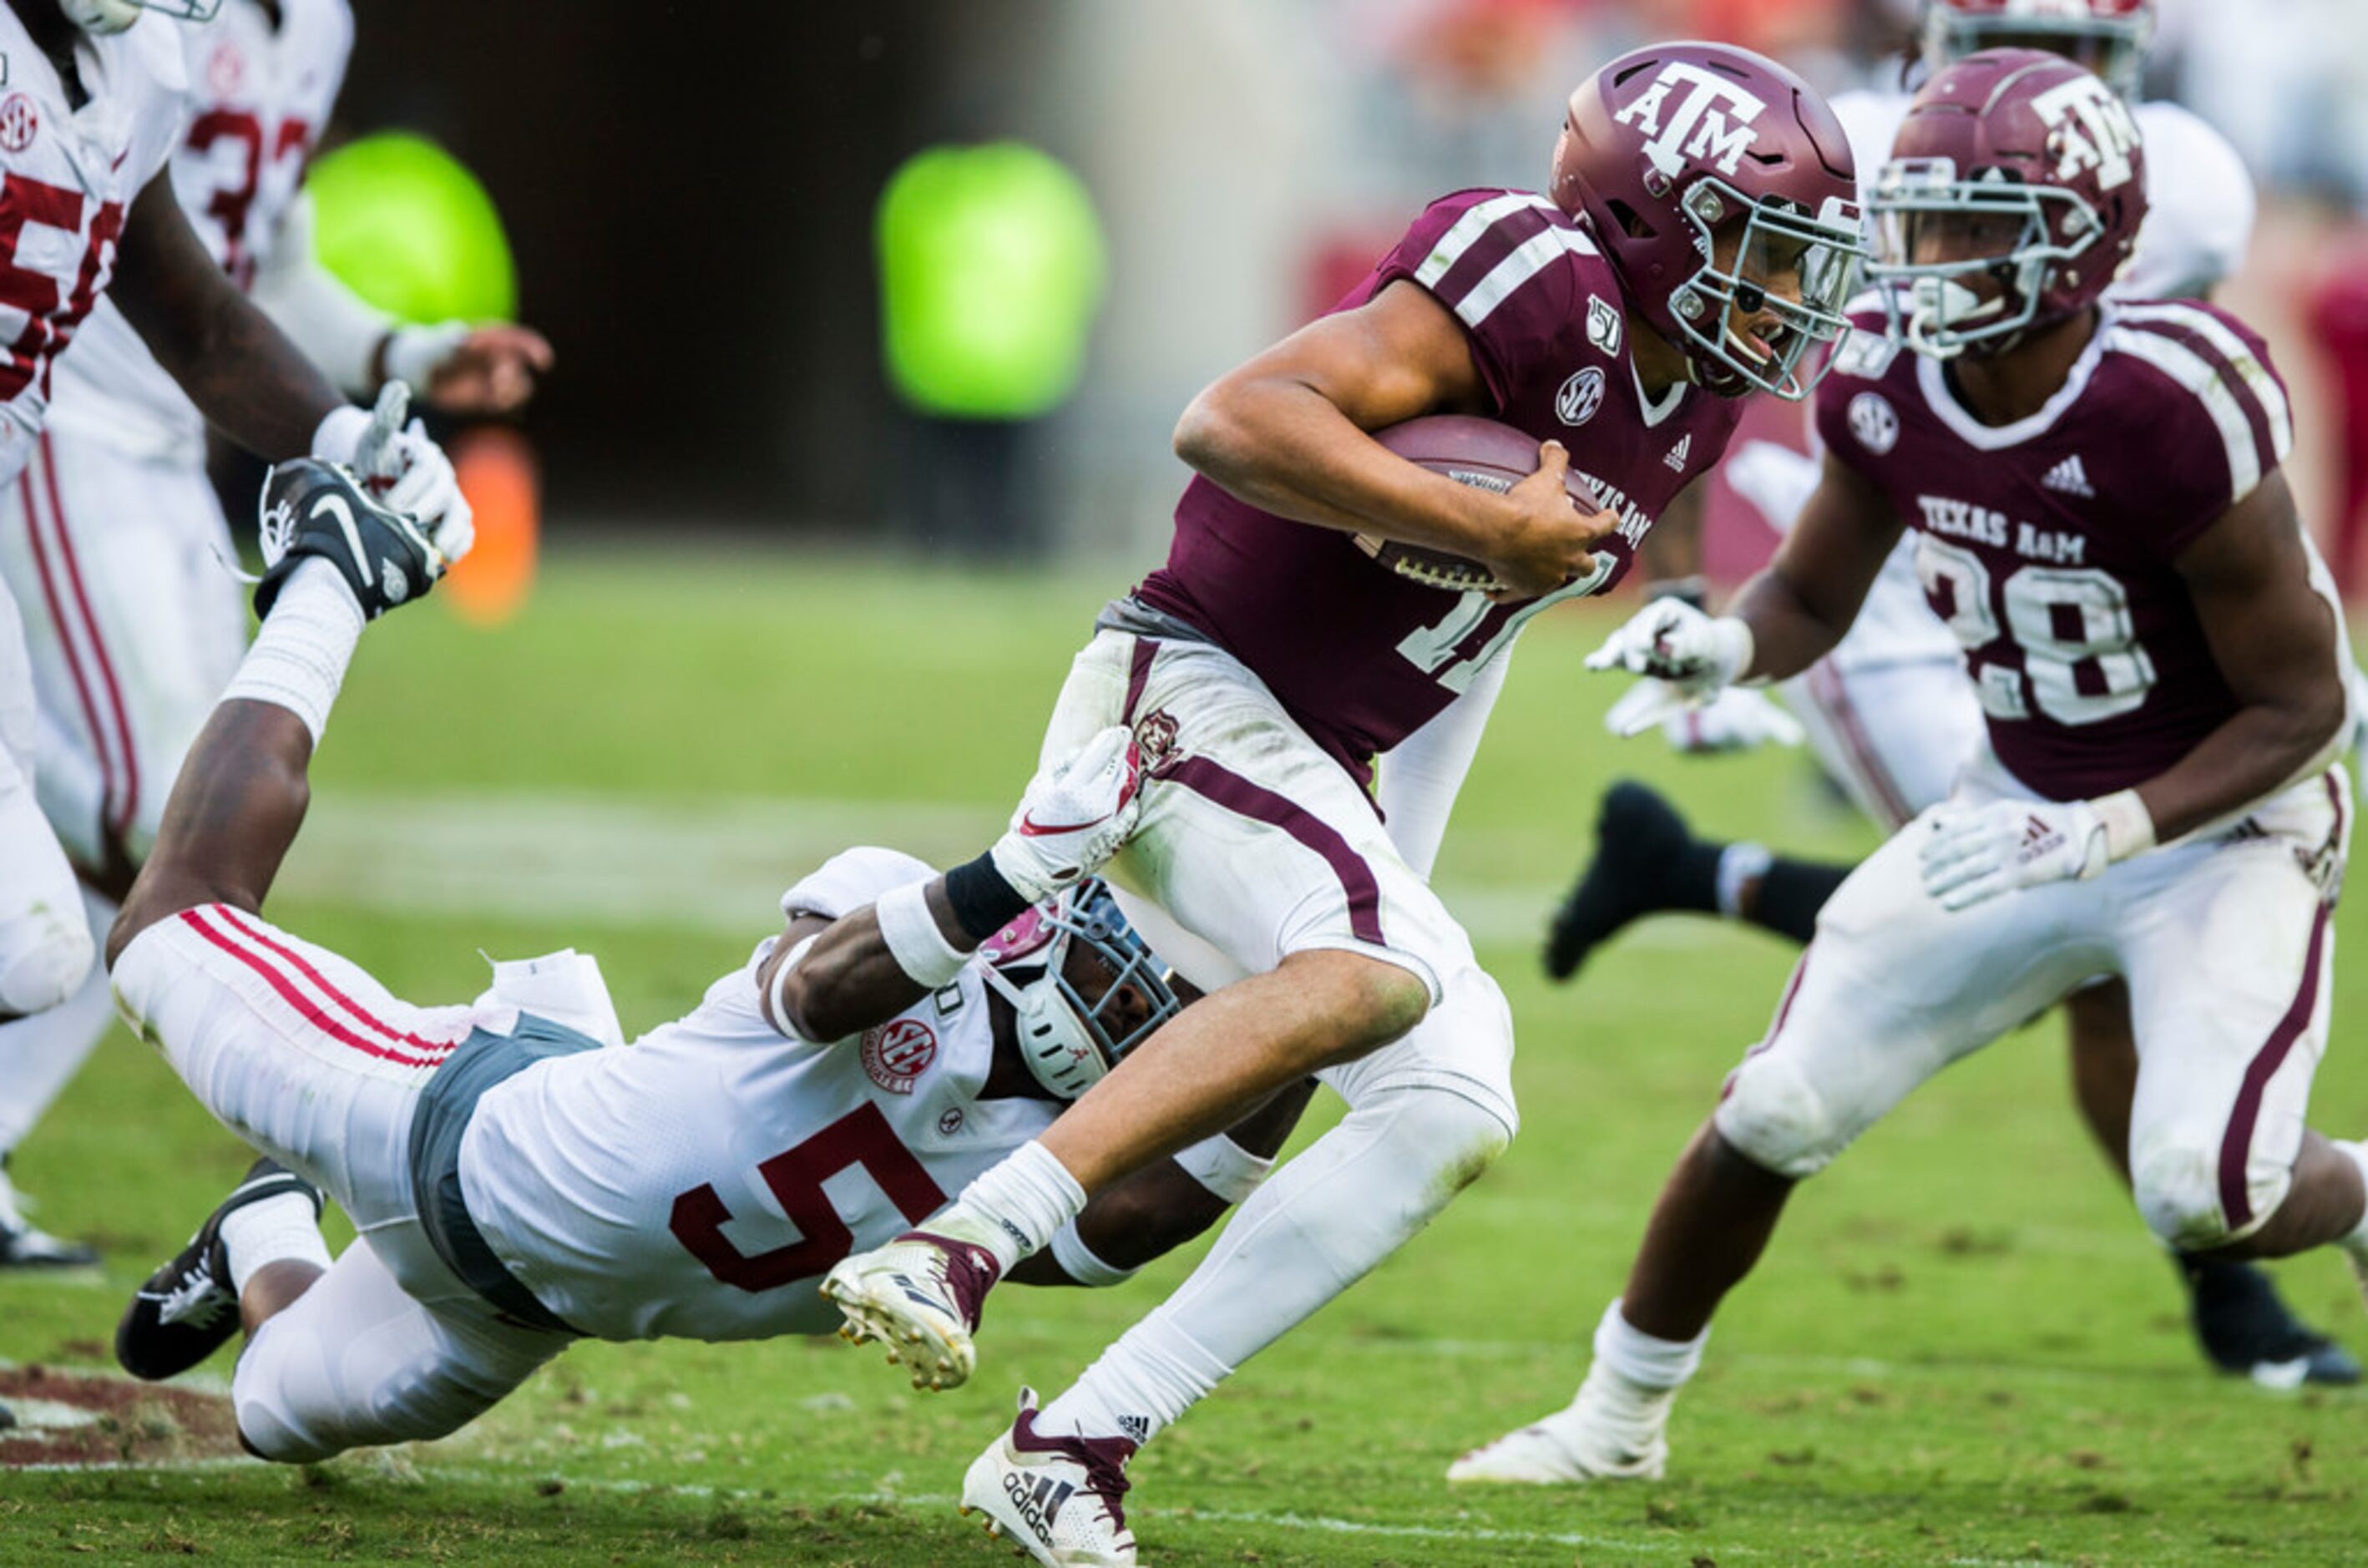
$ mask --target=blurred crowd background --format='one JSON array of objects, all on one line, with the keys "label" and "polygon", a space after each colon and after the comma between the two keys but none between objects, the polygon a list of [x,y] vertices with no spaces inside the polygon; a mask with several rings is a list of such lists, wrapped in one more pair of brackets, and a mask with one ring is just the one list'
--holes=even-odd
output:
[{"label": "blurred crowd background", "polygon": [[[521,317],[551,335],[561,358],[528,427],[542,460],[552,542],[601,525],[735,530],[734,538],[898,546],[932,554],[1029,561],[1048,552],[1148,563],[1182,474],[1167,448],[1175,416],[1201,384],[1337,299],[1430,197],[1468,185],[1539,186],[1568,91],[1603,59],[1652,37],[1719,36],[1780,55],[1826,88],[1896,83],[1908,67],[1915,0],[881,0],[860,6],[678,6],[586,0],[554,12],[458,0],[367,0],[342,114],[348,135],[404,127],[438,140],[482,179],[507,227]],[[2252,261],[2223,298],[2269,335],[2298,401],[2297,483],[2329,540],[2368,511],[2368,6],[2358,0],[2166,0],[2147,93],[2185,101],[2237,144],[2264,196]],[[2353,593],[2368,592],[2365,558],[2349,563]]]}]

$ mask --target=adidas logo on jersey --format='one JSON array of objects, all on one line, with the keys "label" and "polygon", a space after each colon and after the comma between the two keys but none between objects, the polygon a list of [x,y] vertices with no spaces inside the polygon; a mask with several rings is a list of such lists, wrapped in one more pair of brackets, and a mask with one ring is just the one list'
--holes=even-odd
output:
[{"label": "adidas logo on jersey", "polygon": [[1683,472],[1691,456],[1691,434],[1689,433],[1668,453],[1664,460],[1666,465],[1676,472]]},{"label": "adidas logo on jersey", "polygon": [[2043,487],[2060,493],[2089,499],[2096,499],[2096,494],[2089,482],[2080,457],[2076,454],[2065,459],[2049,471],[2042,480]]}]

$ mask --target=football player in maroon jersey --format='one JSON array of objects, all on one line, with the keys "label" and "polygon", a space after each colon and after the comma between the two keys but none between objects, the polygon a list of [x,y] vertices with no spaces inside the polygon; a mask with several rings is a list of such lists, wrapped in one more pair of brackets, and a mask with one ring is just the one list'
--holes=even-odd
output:
[{"label": "football player in maroon jersey", "polygon": [[2347,666],[2340,614],[2280,468],[2293,437],[2286,395],[2257,336],[2210,305],[2110,303],[2101,296],[2132,251],[2145,208],[2141,141],[2125,106],[2094,74],[2037,51],[1989,51],[1951,66],[1920,92],[1873,196],[1886,311],[1865,315],[1816,395],[1824,476],[1794,534],[1720,619],[1667,598],[1640,612],[1589,662],[1658,677],[1693,699],[1801,670],[1840,639],[1904,527],[1918,532],[1918,569],[1936,610],[1956,633],[1987,719],[1987,742],[1950,800],[1915,818],[1829,901],[1765,1039],[1748,1053],[1666,1186],[1624,1290],[1597,1328],[1594,1363],[1571,1406],[1457,1461],[1451,1479],[1549,1483],[1660,1474],[1668,1409],[1699,1361],[1713,1309],[1756,1262],[1790,1192],[1926,1078],[2102,975],[2128,983],[2141,1066],[2122,1135],[2141,1214],[2161,1243],[2183,1254],[2276,1257],[2333,1242],[2368,1261],[2367,1149],[2307,1131],[2303,1118],[2330,1008],[2332,910],[2349,838]]},{"label": "football player in maroon jersey", "polygon": [[[1338,309],[1219,380],[1186,411],[1175,445],[1199,473],[1180,501],[1168,562],[1107,611],[1058,701],[1044,757],[1115,722],[1134,728],[1146,767],[1142,821],[1109,872],[1139,930],[1211,993],[919,1232],[842,1264],[825,1284],[858,1336],[884,1338],[929,1386],[962,1381],[985,1291],[1094,1191],[1276,1085],[1317,1070],[1351,1108],[1340,1125],[1273,1176],[1182,1290],[1040,1413],[1027,1396],[1018,1424],[973,1464],[963,1496],[1043,1562],[1134,1561],[1120,1506],[1123,1460],[1253,1355],[1384,1259],[1491,1162],[1514,1132],[1508,1009],[1427,881],[1431,856],[1518,632],[1543,607],[1616,582],[1661,507],[1718,458],[1747,392],[1805,398],[1812,351],[1833,332],[1859,249],[1853,177],[1839,128],[1815,92],[1774,62],[1723,45],[1677,44],[1641,50],[1611,63],[1574,94],[1547,192],[1465,190],[1434,203]],[[1540,471],[1505,494],[1464,487],[1388,452],[1367,433],[1429,414],[1479,415],[1517,427],[1542,445]],[[1446,593],[1396,574],[1357,545],[1361,533],[1485,562],[1503,591]],[[1587,477],[1604,508],[1582,517],[1565,494],[1565,471]],[[990,920],[999,901],[985,877],[962,883]]]},{"label": "football player in maroon jersey", "polygon": [[[1888,834],[1947,795],[1983,724],[1979,705],[1960,675],[1957,642],[1926,606],[1908,544],[1879,574],[1847,639],[1831,653],[1778,687],[1784,707],[1745,687],[1664,722],[1672,742],[1687,751],[1736,750],[1768,740],[1807,742],[1829,780]],[[2134,301],[2203,299],[2240,265],[2251,233],[2256,195],[2240,158],[2217,131],[2177,103],[2138,98],[2137,85],[2155,19],[2153,0],[1925,0],[1921,56],[1932,72],[1985,47],[2037,47],[2085,64],[2123,95],[2146,142],[2148,208],[2135,259],[2110,286],[2107,298]],[[1737,919],[1805,944],[1819,911],[1853,864],[1790,855],[1754,841],[1726,842],[1696,832],[1669,802],[1644,783],[1622,779],[1605,792],[1596,822],[1596,852],[1552,920],[1545,956],[1549,975],[1565,980],[1627,923],[1667,909]],[[1704,529],[1790,530],[1819,472],[1800,411],[1770,403],[1748,413],[1721,470],[1658,523],[1645,563],[1652,592],[1678,592],[1704,606],[1696,536]],[[2185,1257],[2175,1261],[2201,1348],[2214,1366],[2274,1388],[2360,1381],[2360,1361],[2292,1312],[2263,1269],[2233,1260]],[[2076,1103],[2126,1181],[2126,1153],[2118,1141],[2137,1071],[2126,995],[2117,980],[2079,992],[2066,1004]],[[1906,90],[1843,93],[1832,104],[1850,136],[1864,186],[1883,167],[1913,95]]]}]

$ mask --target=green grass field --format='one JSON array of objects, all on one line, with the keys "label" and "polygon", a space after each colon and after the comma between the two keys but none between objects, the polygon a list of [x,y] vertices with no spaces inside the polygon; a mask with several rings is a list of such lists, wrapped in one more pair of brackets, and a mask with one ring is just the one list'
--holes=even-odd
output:
[{"label": "green grass field", "polygon": [[[1440,1476],[1455,1453],[1566,1400],[1668,1165],[1766,1019],[1791,958],[1776,941],[1705,924],[1660,925],[1626,937],[1570,990],[1539,978],[1533,934],[1583,851],[1597,793],[1625,772],[1670,787],[1706,824],[1848,854],[1873,842],[1793,755],[1691,761],[1600,729],[1614,684],[1579,669],[1607,614],[1578,608],[1531,631],[1452,833],[1439,878],[1514,1000],[1525,1130],[1510,1153],[1407,1251],[1240,1376],[1136,1462],[1133,1517],[1146,1562],[1180,1565],[1876,1562],[2322,1563],[2368,1560],[2368,1398],[2268,1392],[2209,1374],[2189,1343],[2172,1276],[2069,1109],[2060,1025],[2045,1020],[1931,1085],[1800,1197],[1765,1266],[1732,1303],[1674,1423],[1669,1482],[1579,1492],[1450,1492]],[[631,1033],[677,1014],[771,926],[776,892],[830,848],[871,837],[939,857],[975,851],[1021,784],[1064,663],[1117,574],[1053,583],[722,553],[684,561],[591,554],[555,562],[529,616],[501,632],[471,631],[430,606],[370,632],[317,766],[314,818],[269,912],[424,1003],[473,995],[482,960],[574,944],[599,954]],[[996,1561],[951,1506],[963,1465],[1004,1424],[1018,1383],[1056,1390],[1183,1273],[1186,1256],[1110,1293],[1001,1291],[970,1388],[924,1398],[871,1353],[819,1344],[580,1346],[476,1428],[446,1442],[296,1471],[233,1460],[81,1471],[0,1471],[0,1563],[189,1552],[229,1562],[936,1564]],[[97,1369],[122,1297],[206,1210],[245,1160],[153,1057],[118,1035],[17,1161],[47,1225],[108,1246],[103,1279],[0,1279],[0,1358]],[[2368,1125],[2368,965],[2340,966],[2337,1025],[2313,1119],[2337,1132]],[[2292,1300],[2357,1347],[2368,1339],[2346,1271],[2325,1254],[2279,1268]],[[2356,897],[2344,946],[2368,939]]]}]

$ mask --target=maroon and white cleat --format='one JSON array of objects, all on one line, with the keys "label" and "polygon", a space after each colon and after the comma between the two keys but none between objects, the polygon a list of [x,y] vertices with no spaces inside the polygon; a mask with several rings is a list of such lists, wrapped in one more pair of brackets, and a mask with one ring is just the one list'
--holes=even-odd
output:
[{"label": "maroon and white cleat", "polygon": [[975,1369],[973,1339],[985,1296],[1000,1276],[1000,1267],[986,1248],[924,1231],[902,1233],[882,1246],[842,1259],[825,1278],[820,1292],[843,1312],[840,1336],[856,1345],[876,1340],[886,1346],[889,1363],[907,1365],[916,1389],[944,1390],[961,1386]]},{"label": "maroon and white cleat", "polygon": [[1045,1568],[1134,1568],[1135,1541],[1123,1518],[1122,1498],[1129,1485],[1123,1469],[1138,1445],[1121,1437],[1099,1438],[1046,1437],[1035,1432],[1036,1398],[1032,1390],[1022,1389],[1014,1426],[973,1462],[965,1475],[960,1508],[963,1516],[982,1515],[989,1536],[1004,1537]]}]

